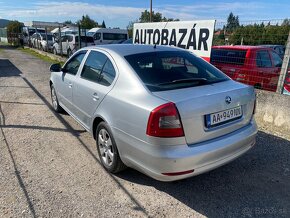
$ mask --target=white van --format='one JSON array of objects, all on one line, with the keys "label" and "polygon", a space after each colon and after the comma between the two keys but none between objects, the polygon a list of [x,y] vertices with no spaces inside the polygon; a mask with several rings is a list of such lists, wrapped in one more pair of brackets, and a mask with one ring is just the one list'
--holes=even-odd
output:
[{"label": "white van", "polygon": [[87,36],[92,36],[96,45],[105,44],[117,44],[122,42],[128,39],[128,31],[125,29],[119,29],[101,28],[92,28],[87,32]]},{"label": "white van", "polygon": [[[78,35],[71,34],[68,34],[61,36],[60,40],[56,40],[56,41],[53,45],[53,46],[52,50],[55,55],[60,54],[61,54],[61,48],[62,46],[62,54],[64,54],[68,56],[69,57],[76,51],[79,49],[78,40]],[[88,36],[81,36],[81,48],[88,46],[92,46],[95,45],[93,38],[94,37]]]}]

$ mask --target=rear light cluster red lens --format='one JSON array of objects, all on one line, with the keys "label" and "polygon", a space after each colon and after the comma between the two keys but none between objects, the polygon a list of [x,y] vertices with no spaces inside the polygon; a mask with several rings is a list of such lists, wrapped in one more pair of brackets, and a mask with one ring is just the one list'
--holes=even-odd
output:
[{"label": "rear light cluster red lens", "polygon": [[290,92],[290,71],[288,71],[288,75],[285,80],[284,88],[289,92]]},{"label": "rear light cluster red lens", "polygon": [[184,133],[180,117],[177,109],[174,103],[170,102],[162,105],[154,109],[150,114],[148,121],[146,134],[150,136],[159,137],[180,137],[184,136]]}]

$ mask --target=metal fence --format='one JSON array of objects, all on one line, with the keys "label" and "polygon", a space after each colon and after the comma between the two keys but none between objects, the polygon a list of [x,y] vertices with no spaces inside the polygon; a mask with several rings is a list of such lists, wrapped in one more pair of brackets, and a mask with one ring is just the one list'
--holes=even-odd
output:
[{"label": "metal fence", "polygon": [[269,91],[274,91],[281,93],[290,94],[290,72],[289,68],[290,36],[290,20],[272,20],[254,21],[240,22],[240,25],[233,27],[224,22],[217,22],[215,31],[211,56],[211,63],[232,78],[240,82],[254,86],[257,88]]},{"label": "metal fence", "polygon": [[4,28],[0,28],[0,42],[4,42],[7,43],[8,42],[7,37],[7,30]]}]

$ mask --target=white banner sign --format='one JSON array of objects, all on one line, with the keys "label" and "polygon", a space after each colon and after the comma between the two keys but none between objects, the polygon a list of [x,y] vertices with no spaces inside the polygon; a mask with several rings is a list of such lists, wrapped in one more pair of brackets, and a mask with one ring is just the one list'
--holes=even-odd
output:
[{"label": "white banner sign", "polygon": [[141,44],[164,45],[175,46],[193,51],[193,53],[209,61],[210,57],[211,50],[214,32],[215,20],[206,20],[202,21],[185,21],[169,22],[147,23],[135,23],[133,33],[133,44]]}]

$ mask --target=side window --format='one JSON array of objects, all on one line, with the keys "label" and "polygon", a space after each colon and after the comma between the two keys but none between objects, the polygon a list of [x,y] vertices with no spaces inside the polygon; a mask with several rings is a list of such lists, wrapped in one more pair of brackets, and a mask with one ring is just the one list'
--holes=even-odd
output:
[{"label": "side window", "polygon": [[113,65],[109,59],[108,58],[105,64],[101,73],[100,79],[99,83],[106,86],[110,86],[112,83],[116,75],[115,69],[114,69]]},{"label": "side window", "polygon": [[101,78],[101,73],[104,65],[107,59],[107,57],[103,54],[99,52],[93,51],[91,51],[84,65],[81,75],[82,78],[95,82],[99,82]]},{"label": "side window", "polygon": [[80,52],[70,59],[70,60],[64,67],[63,71],[70,74],[75,75],[77,74],[79,67],[86,53],[86,51],[81,51],[83,52]]},{"label": "side window", "polygon": [[73,41],[73,36],[68,36],[68,41],[71,42]]},{"label": "side window", "polygon": [[277,67],[281,67],[282,65],[282,60],[278,54],[274,52],[271,52],[274,62],[274,66]]},{"label": "side window", "polygon": [[61,42],[66,42],[67,40],[67,36],[62,36],[61,38]]},{"label": "side window", "polygon": [[257,51],[256,65],[259,67],[272,67],[272,64],[268,51]]},{"label": "side window", "polygon": [[101,38],[101,33],[96,33],[95,36],[95,40],[100,40]]}]

